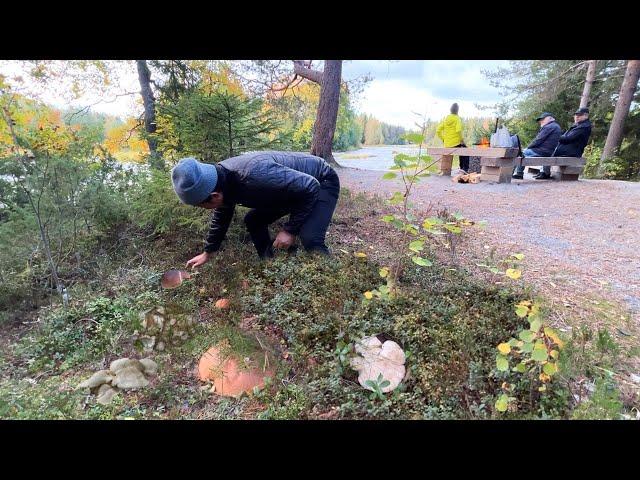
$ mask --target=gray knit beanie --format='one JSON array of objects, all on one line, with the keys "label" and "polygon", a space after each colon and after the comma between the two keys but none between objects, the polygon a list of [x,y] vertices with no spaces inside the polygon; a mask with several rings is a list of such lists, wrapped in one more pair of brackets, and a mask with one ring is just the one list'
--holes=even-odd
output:
[{"label": "gray knit beanie", "polygon": [[200,162],[193,158],[183,158],[172,170],[172,180],[174,189],[181,202],[190,205],[197,205],[206,200],[209,195],[214,191],[217,184],[217,176],[216,166]]}]

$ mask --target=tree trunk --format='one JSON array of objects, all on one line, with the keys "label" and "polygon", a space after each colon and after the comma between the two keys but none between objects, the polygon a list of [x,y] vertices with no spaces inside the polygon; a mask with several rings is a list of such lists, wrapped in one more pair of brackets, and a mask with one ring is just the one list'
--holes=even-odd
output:
[{"label": "tree trunk", "polygon": [[157,140],[152,136],[156,131],[155,106],[155,99],[150,85],[151,77],[146,60],[136,60],[138,75],[144,107],[144,120],[145,130],[147,134],[147,141],[151,156],[151,163],[158,166],[162,161],[159,157],[157,150]]},{"label": "tree trunk", "polygon": [[588,106],[591,89],[595,79],[596,67],[596,60],[589,60],[586,78],[580,102],[579,108],[587,108]]},{"label": "tree trunk", "polygon": [[312,142],[311,154],[321,157],[333,166],[339,167],[332,154],[332,145],[336,126],[339,104],[341,81],[342,60],[326,60],[323,73],[304,67],[301,61],[294,61],[294,72],[299,75],[321,85],[320,97],[317,111]]},{"label": "tree trunk", "polygon": [[341,78],[342,60],[326,60],[324,69],[319,102],[316,119],[314,126],[314,132],[311,153],[323,158],[329,163],[334,166],[338,166],[332,154],[332,145],[335,132],[339,105]]},{"label": "tree trunk", "polygon": [[620,91],[619,97],[615,109],[603,151],[598,172],[601,176],[604,172],[604,161],[609,158],[617,154],[623,139],[623,132],[624,122],[629,112],[631,103],[635,93],[640,76],[640,60],[628,60],[625,74]]}]

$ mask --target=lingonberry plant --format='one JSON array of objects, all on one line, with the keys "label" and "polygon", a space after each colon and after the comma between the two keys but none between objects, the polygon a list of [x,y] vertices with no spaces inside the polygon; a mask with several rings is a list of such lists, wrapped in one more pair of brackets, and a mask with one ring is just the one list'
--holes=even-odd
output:
[{"label": "lingonberry plant", "polygon": [[[552,378],[559,370],[557,361],[559,356],[559,350],[565,345],[555,330],[543,324],[538,304],[526,300],[518,303],[515,307],[515,312],[518,317],[525,318],[529,321],[529,327],[520,331],[517,338],[513,338],[497,346],[496,365],[497,370],[501,372],[512,372],[528,375],[531,381],[530,397],[536,385],[538,392],[545,392],[547,388],[546,384],[550,382]],[[517,407],[517,398],[511,395],[514,390],[515,385],[506,380],[502,385],[503,392],[495,403],[496,411],[505,412],[510,408],[514,411]],[[515,364],[512,368],[511,363]]]}]

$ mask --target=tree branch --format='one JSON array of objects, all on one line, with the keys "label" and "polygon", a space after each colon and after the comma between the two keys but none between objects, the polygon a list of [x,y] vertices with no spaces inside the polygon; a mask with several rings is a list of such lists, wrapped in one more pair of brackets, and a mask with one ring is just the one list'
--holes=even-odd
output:
[{"label": "tree branch", "polygon": [[323,73],[317,70],[314,70],[305,66],[304,62],[300,60],[293,60],[294,66],[294,73],[298,75],[314,82],[315,83],[320,84],[322,83]]}]

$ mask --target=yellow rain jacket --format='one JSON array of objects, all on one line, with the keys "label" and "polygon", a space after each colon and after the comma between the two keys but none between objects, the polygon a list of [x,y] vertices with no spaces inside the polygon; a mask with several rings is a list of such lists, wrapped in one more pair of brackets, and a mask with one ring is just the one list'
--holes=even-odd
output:
[{"label": "yellow rain jacket", "polygon": [[463,143],[462,128],[462,122],[460,117],[456,114],[449,114],[437,127],[436,134],[444,143],[444,148],[454,147],[462,143]]}]

